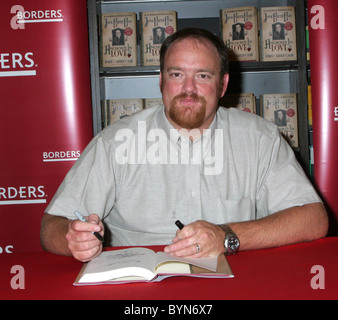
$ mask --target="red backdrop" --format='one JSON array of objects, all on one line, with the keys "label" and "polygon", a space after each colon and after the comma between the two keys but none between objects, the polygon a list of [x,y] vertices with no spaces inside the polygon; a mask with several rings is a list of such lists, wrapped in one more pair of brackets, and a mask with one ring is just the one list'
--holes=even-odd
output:
[{"label": "red backdrop", "polygon": [[86,0],[22,0],[18,2],[10,0],[0,0],[0,90],[1,94],[0,153],[1,172],[0,177],[0,254],[6,254],[6,247],[8,252],[41,250],[39,239],[40,222],[44,211],[66,173],[92,137],[92,126],[87,19]]},{"label": "red backdrop", "polygon": [[338,8],[338,4],[337,0],[308,0],[310,51],[311,79],[313,111],[314,155],[314,168],[316,184],[328,207],[337,220],[338,218],[338,198],[337,194],[338,188],[338,93],[337,83],[338,65],[337,55],[338,51],[337,31],[338,21],[337,12]]}]

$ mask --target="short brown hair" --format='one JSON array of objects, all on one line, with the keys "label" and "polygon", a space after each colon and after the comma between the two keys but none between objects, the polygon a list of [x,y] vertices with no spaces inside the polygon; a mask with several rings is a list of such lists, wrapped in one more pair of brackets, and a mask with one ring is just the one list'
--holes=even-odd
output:
[{"label": "short brown hair", "polygon": [[185,28],[174,33],[168,37],[166,39],[163,43],[161,47],[160,54],[160,70],[163,74],[165,54],[172,44],[180,40],[191,38],[196,39],[201,41],[206,40],[212,44],[216,49],[219,55],[220,59],[220,75],[222,79],[225,74],[229,73],[229,64],[228,51],[222,39],[207,30],[198,28]]}]

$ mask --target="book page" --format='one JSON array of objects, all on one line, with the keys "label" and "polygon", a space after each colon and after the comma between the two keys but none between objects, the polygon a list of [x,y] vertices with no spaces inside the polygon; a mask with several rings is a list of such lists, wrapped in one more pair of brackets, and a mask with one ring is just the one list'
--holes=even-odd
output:
[{"label": "book page", "polygon": [[171,261],[169,262],[165,262],[157,266],[157,267],[155,270],[156,274],[189,274],[191,273],[190,266],[189,264],[181,262]]},{"label": "book page", "polygon": [[[191,259],[194,263],[199,261],[203,259],[203,263],[197,263],[203,265],[206,260],[205,266],[211,267],[211,263],[213,266],[215,261],[217,261],[217,265],[216,270],[212,270],[204,268],[194,265],[182,262],[164,262],[157,267],[156,270],[157,277],[152,280],[153,281],[158,282],[170,277],[177,275],[180,275],[192,277],[213,278],[230,278],[234,277],[231,269],[224,254],[217,256],[219,257]],[[186,260],[186,258],[183,259]]]},{"label": "book page", "polygon": [[150,280],[156,275],[153,272],[155,268],[155,255],[152,250],[145,248],[130,248],[128,249],[102,252],[100,255],[88,263],[79,282],[98,282],[110,280],[116,278],[128,276],[140,276]]},{"label": "book page", "polygon": [[[165,262],[183,262],[185,263],[194,265],[206,269],[213,271],[216,271],[217,267],[217,257],[203,258],[192,258],[176,257],[166,253],[162,252],[157,252],[156,255],[156,265],[157,267],[162,264],[165,264]],[[171,271],[173,273],[175,273],[175,265],[177,264],[173,264],[168,267],[172,266]]]}]

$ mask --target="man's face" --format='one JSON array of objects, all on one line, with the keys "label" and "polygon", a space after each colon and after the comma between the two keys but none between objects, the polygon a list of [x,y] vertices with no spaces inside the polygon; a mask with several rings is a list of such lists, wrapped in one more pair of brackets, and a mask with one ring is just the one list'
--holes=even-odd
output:
[{"label": "man's face", "polygon": [[283,112],[282,111],[278,111],[277,113],[277,117],[281,120],[283,119]]},{"label": "man's face", "polygon": [[201,130],[208,128],[212,121],[217,110],[219,98],[224,95],[228,82],[228,75],[225,75],[221,82],[220,75],[220,59],[216,49],[208,42],[204,42],[194,39],[185,39],[176,42],[169,48],[165,56],[163,72],[160,76],[160,83],[166,115],[168,119],[176,129],[184,128],[189,129],[197,128]]}]

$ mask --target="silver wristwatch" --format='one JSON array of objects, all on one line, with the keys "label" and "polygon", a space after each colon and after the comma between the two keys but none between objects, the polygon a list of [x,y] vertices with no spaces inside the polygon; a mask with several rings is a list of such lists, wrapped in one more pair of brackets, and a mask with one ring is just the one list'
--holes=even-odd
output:
[{"label": "silver wristwatch", "polygon": [[239,250],[240,242],[238,237],[237,236],[229,226],[225,224],[221,225],[219,225],[225,233],[224,246],[225,250],[225,254],[228,255],[235,254]]}]

